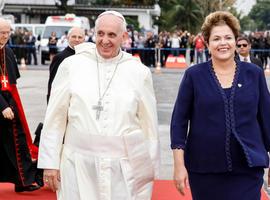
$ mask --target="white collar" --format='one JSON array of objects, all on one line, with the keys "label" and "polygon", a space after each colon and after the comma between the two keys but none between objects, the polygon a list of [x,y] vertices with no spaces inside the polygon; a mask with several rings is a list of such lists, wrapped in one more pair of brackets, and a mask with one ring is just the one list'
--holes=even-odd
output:
[{"label": "white collar", "polygon": [[123,52],[122,52],[120,48],[120,50],[117,56],[116,56],[112,58],[107,59],[102,57],[97,50],[96,48],[96,54],[99,62],[103,62],[106,63],[110,62],[112,63],[119,62],[119,59],[121,59]]},{"label": "white collar", "polygon": [[247,58],[247,61],[245,62],[251,62],[250,57],[250,55],[249,55],[246,57],[242,56],[239,54],[240,61],[244,61],[244,58]]}]

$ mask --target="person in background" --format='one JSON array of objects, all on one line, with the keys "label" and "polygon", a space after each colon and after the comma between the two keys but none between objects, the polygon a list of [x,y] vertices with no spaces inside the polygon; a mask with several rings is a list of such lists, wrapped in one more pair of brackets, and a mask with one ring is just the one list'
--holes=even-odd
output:
[{"label": "person in background", "polygon": [[75,50],[74,47],[79,44],[83,43],[85,39],[85,34],[84,30],[78,27],[74,27],[70,29],[67,34],[67,41],[68,45],[63,51],[58,53],[53,59],[50,65],[49,70],[48,90],[47,95],[47,102],[49,101],[51,89],[51,86],[56,74],[60,64],[61,64],[64,59],[70,56],[75,54]]},{"label": "person in background", "polygon": [[44,169],[44,180],[53,191],[57,191],[57,200],[70,200],[89,199],[93,200],[108,199],[112,200],[151,199],[154,178],[158,176],[159,170],[159,146],[156,103],[152,82],[151,71],[136,58],[121,50],[121,44],[127,38],[126,21],[122,14],[115,11],[106,11],[99,15],[95,23],[96,44],[90,43],[83,43],[75,47],[76,54],[65,59],[60,65],[53,82],[52,88],[40,141],[38,167]]},{"label": "person in background", "polygon": [[48,47],[49,45],[49,51],[50,61],[52,62],[53,57],[57,54],[57,44],[58,38],[56,36],[56,32],[52,32],[50,37],[49,38]]},{"label": "person in background", "polygon": [[156,42],[154,37],[154,33],[151,31],[147,31],[146,36],[145,42],[144,44],[146,49],[144,51],[144,64],[149,67],[155,67],[155,53],[154,49],[156,46]]},{"label": "person in background", "polygon": [[197,63],[202,63],[203,61],[203,56],[205,48],[205,42],[204,38],[200,32],[199,35],[198,33],[196,37],[195,35],[194,41],[195,47],[196,63],[199,64]]},{"label": "person in background", "polygon": [[174,157],[174,184],[181,194],[185,194],[185,189],[190,186],[193,200],[234,200],[238,199],[261,200],[261,190],[264,180],[264,168],[268,168],[269,164],[270,138],[270,96],[265,78],[264,71],[252,63],[242,62],[235,58],[236,42],[240,29],[239,21],[231,13],[224,11],[217,11],[207,16],[201,29],[212,58],[207,62],[195,65],[187,69],[181,83],[173,112],[171,124],[171,145]]},{"label": "person in background", "polygon": [[59,52],[63,51],[68,45],[68,31],[65,31],[64,35],[60,36],[62,37],[57,41],[57,47]]},{"label": "person in background", "polygon": [[240,60],[241,61],[246,62],[253,63],[262,68],[263,70],[263,65],[260,59],[259,59],[255,57],[250,54],[251,46],[250,40],[246,37],[238,37],[236,43],[238,56]]},{"label": "person in background", "polygon": [[32,59],[32,55],[33,55],[34,61],[34,65],[37,65],[37,61],[36,48],[35,44],[36,42],[36,38],[33,34],[32,31],[29,31],[28,33],[28,37],[26,42],[27,48],[27,64],[31,64]]},{"label": "person in background", "polygon": [[15,192],[33,191],[38,189],[41,187],[35,184],[36,180],[36,170],[34,161],[37,159],[38,148],[32,144],[32,140],[19,95],[16,85],[16,81],[20,76],[16,60],[12,51],[9,47],[6,46],[11,30],[10,25],[5,19],[0,19],[0,158],[1,162],[0,167],[0,182],[7,182],[15,184]]}]

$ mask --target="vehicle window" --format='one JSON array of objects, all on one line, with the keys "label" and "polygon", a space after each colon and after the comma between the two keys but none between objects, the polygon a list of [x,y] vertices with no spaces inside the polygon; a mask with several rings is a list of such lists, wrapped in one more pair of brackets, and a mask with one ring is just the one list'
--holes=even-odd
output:
[{"label": "vehicle window", "polygon": [[30,31],[34,31],[33,30],[31,26],[17,26],[16,25],[15,30],[20,29],[21,29],[25,32],[28,31],[26,32]]},{"label": "vehicle window", "polygon": [[41,38],[49,38],[51,34],[51,32],[56,32],[56,37],[59,38],[63,35],[64,35],[65,31],[67,31],[72,27],[68,26],[46,26],[44,30],[43,37]]},{"label": "vehicle window", "polygon": [[38,26],[36,27],[35,28],[35,33],[38,37],[39,34],[41,36],[45,28],[44,26],[39,26],[41,27]]}]

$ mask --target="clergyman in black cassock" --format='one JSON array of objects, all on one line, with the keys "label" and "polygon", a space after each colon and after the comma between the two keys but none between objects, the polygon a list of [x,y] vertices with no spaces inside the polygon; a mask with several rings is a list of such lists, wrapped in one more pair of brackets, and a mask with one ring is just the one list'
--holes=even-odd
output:
[{"label": "clergyman in black cassock", "polygon": [[50,66],[49,69],[50,74],[48,84],[47,101],[48,103],[49,99],[51,90],[52,83],[54,79],[59,66],[64,59],[70,56],[75,54],[75,50],[68,46],[61,52],[57,54],[54,57]]},{"label": "clergyman in black cassock", "polygon": [[48,86],[47,98],[47,102],[49,101],[52,84],[58,69],[60,65],[64,59],[75,54],[75,52],[74,47],[79,44],[83,43],[85,40],[85,34],[84,30],[78,27],[74,27],[69,30],[67,38],[68,40],[68,46],[61,52],[57,54],[54,57],[51,64],[49,68],[50,73],[49,77]]},{"label": "clergyman in black cassock", "polygon": [[15,183],[15,192],[32,191],[41,188],[37,185],[33,185],[36,180],[36,169],[34,161],[37,159],[38,148],[33,144],[29,129],[17,89],[16,85],[16,81],[20,76],[17,64],[13,52],[10,48],[5,46],[10,34],[10,25],[4,20],[0,18],[0,158],[1,162],[0,167],[0,182],[6,182]]}]

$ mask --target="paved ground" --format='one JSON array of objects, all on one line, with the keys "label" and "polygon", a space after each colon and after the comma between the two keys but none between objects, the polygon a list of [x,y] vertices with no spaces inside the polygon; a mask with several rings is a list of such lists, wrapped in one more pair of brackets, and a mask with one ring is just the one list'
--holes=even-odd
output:
[{"label": "paved ground", "polygon": [[[162,166],[161,171],[161,179],[172,179],[172,168],[173,170],[172,153],[169,147],[169,125],[174,102],[176,97],[180,81],[185,70],[166,70],[162,69],[160,73],[155,73],[153,69],[153,76],[154,86],[156,94],[158,105],[159,129],[160,133],[161,149],[161,162]],[[31,131],[34,132],[35,129],[39,122],[43,121],[46,108],[46,95],[48,75],[48,66],[43,66],[33,67],[29,66],[27,70],[21,70],[21,77],[18,82],[18,86],[21,96]],[[270,85],[270,77],[267,76],[268,85]]]}]

